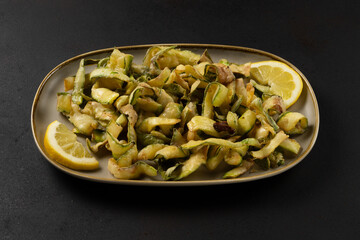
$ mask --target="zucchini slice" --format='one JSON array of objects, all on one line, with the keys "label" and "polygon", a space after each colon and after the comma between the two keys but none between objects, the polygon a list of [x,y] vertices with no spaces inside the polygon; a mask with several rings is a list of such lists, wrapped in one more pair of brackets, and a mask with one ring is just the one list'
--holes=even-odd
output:
[{"label": "zucchini slice", "polygon": [[146,111],[152,112],[156,114],[156,115],[160,114],[163,110],[164,109],[162,105],[151,98],[149,97],[146,97],[142,98],[138,98],[136,101],[136,106],[138,106],[141,110]]},{"label": "zucchini slice", "polygon": [[124,167],[119,166],[117,161],[115,159],[111,158],[108,162],[108,169],[111,174],[116,178],[121,179],[127,179],[125,180],[132,179],[136,179],[140,177],[142,175],[146,175],[152,177],[156,176],[157,174],[157,170],[153,167],[146,163],[142,161],[138,161],[130,166]]},{"label": "zucchini slice", "polygon": [[206,163],[207,153],[207,149],[209,148],[204,147],[203,148],[190,155],[189,159],[187,160],[181,164],[181,172],[178,177],[175,178],[175,180],[179,180],[188,176],[192,173],[196,171],[200,166]]},{"label": "zucchini slice", "polygon": [[231,128],[235,130],[235,132],[238,132],[239,131],[239,127],[238,118],[237,114],[231,111],[229,111],[226,118],[227,123]]},{"label": "zucchini slice", "polygon": [[170,146],[166,146],[159,150],[155,153],[155,158],[159,159],[159,158],[167,160],[170,159],[175,159],[184,158],[188,156],[188,152],[183,150],[182,148],[175,146],[168,145]]},{"label": "zucchini slice", "polygon": [[229,66],[231,70],[234,74],[238,74],[245,77],[249,77],[250,75],[251,63],[249,62],[244,64],[239,64],[231,63]]},{"label": "zucchini slice", "polygon": [[195,148],[204,145],[216,145],[226,147],[233,149],[240,149],[245,146],[252,146],[259,147],[261,146],[259,142],[254,138],[247,138],[239,142],[233,142],[228,140],[217,138],[209,138],[205,140],[192,140],[182,145],[181,146],[182,149],[187,149],[187,150]]},{"label": "zucchini slice", "polygon": [[[181,113],[183,109],[183,107],[182,105],[178,103],[171,102],[167,104],[164,110],[159,116],[159,117],[175,119],[180,119],[179,123],[181,120]],[[161,131],[166,135],[170,135],[171,131],[171,129],[174,127],[171,125],[163,125],[161,126],[160,127]]]},{"label": "zucchini slice", "polygon": [[285,139],[279,146],[279,148],[285,152],[285,153],[289,153],[297,155],[299,153],[301,146],[295,139],[293,139],[287,138],[289,139]]},{"label": "zucchini slice", "polygon": [[85,74],[84,59],[81,59],[78,70],[77,71],[74,82],[74,86],[72,94],[72,102],[78,105],[81,105],[83,101],[83,97],[82,96],[84,88],[85,82]]},{"label": "zucchini slice", "polygon": [[95,80],[101,78],[112,79],[116,79],[125,82],[129,82],[131,81],[130,77],[129,77],[122,72],[118,72],[113,70],[110,68],[95,68],[90,74],[90,78],[91,80]]},{"label": "zucchini slice", "polygon": [[142,96],[154,96],[155,94],[154,90],[150,87],[138,86],[132,91],[129,97],[129,102],[131,105],[135,105],[137,101],[138,98]]},{"label": "zucchini slice", "polygon": [[277,133],[273,139],[271,139],[269,143],[258,151],[251,151],[250,153],[253,157],[257,159],[261,159],[265,158],[271,154],[283,141],[289,137],[290,136],[286,135],[283,131],[281,131]]},{"label": "zucchini slice", "polygon": [[164,148],[166,146],[163,144],[152,144],[143,148],[138,154],[138,160],[151,160],[155,158],[156,154],[156,152]]},{"label": "zucchini slice", "polygon": [[153,134],[137,132],[137,142],[141,147],[145,147],[149,145],[158,144],[165,144],[166,142],[162,139],[153,135]]},{"label": "zucchini slice", "polygon": [[224,160],[227,164],[231,165],[235,165],[235,166],[239,165],[242,161],[242,158],[240,154],[236,151],[232,149],[231,149],[225,154],[224,159]]},{"label": "zucchini slice", "polygon": [[114,49],[111,55],[110,56],[107,66],[115,71],[120,72],[121,72],[126,75],[129,71],[131,67],[133,59],[133,56],[129,54],[126,54],[121,52],[117,49]]},{"label": "zucchini slice", "polygon": [[165,67],[157,77],[147,82],[150,86],[155,87],[159,87],[159,88],[163,87],[166,82],[169,78],[171,71],[168,67]]},{"label": "zucchini slice", "polygon": [[201,56],[190,51],[184,50],[176,49],[175,50],[176,46],[162,47],[164,46],[154,46],[148,50],[144,59],[144,65],[152,68],[164,69],[165,67],[172,68],[176,67],[180,64],[187,65],[193,65],[197,63]]},{"label": "zucchini slice", "polygon": [[116,108],[119,112],[121,108],[122,107],[128,104],[129,102],[129,96],[127,95],[121,95],[123,96],[119,96],[113,104]]},{"label": "zucchini slice", "polygon": [[202,116],[194,116],[187,124],[187,128],[188,126],[189,131],[195,132],[200,130],[204,132],[205,134],[216,137],[221,137],[220,133],[215,130],[214,125],[217,122],[212,119]]},{"label": "zucchini slice", "polygon": [[221,84],[216,82],[213,82],[208,85],[205,90],[205,95],[202,106],[202,116],[208,117],[209,118],[213,118],[213,107],[219,107],[227,100],[228,92],[228,88]]},{"label": "zucchini slice", "polygon": [[124,143],[121,142],[117,139],[109,132],[107,132],[107,139],[110,146],[111,151],[114,158],[117,159],[134,146],[134,142]]},{"label": "zucchini slice", "polygon": [[111,121],[110,121],[106,128],[106,132],[110,133],[114,138],[118,138],[118,137],[122,131],[123,130],[123,126],[119,125],[113,120]]},{"label": "zucchini slice", "polygon": [[258,115],[261,115],[266,118],[267,123],[273,128],[275,132],[277,132],[279,131],[279,127],[275,121],[268,113],[268,112],[263,109],[263,107],[262,102],[260,98],[256,97],[251,103],[251,108],[253,108]]},{"label": "zucchini slice", "polygon": [[213,97],[212,102],[213,106],[215,107],[219,107],[225,102],[228,95],[228,88],[223,85],[219,83],[212,83],[217,85],[217,89]]},{"label": "zucchini slice", "polygon": [[254,126],[256,121],[256,113],[249,109],[247,109],[241,116],[238,120],[238,133],[242,135],[244,135],[248,133]]},{"label": "zucchini slice", "polygon": [[229,148],[223,146],[211,145],[208,153],[208,157],[206,163],[206,167],[211,171],[215,170],[222,161],[223,161],[226,154],[229,150]]},{"label": "zucchini slice", "polygon": [[230,170],[224,174],[223,178],[235,178],[240,176],[247,172],[254,164],[254,162],[250,161],[244,160],[239,167],[234,168]]},{"label": "zucchini slice", "polygon": [[280,116],[277,123],[280,128],[287,134],[293,135],[296,134],[303,134],[308,126],[308,121],[306,117],[302,114],[297,112],[287,112]]},{"label": "zucchini slice", "polygon": [[145,119],[144,120],[140,125],[138,129],[143,132],[148,133],[152,131],[156,126],[165,126],[163,125],[169,126],[174,125],[180,122],[182,120],[178,119],[172,118],[152,117],[149,117]]},{"label": "zucchini slice", "polygon": [[62,113],[66,115],[70,114],[72,110],[72,106],[71,105],[72,101],[72,97],[70,93],[66,93],[60,92],[62,93],[57,93],[57,111]]},{"label": "zucchini slice", "polygon": [[95,84],[94,84],[91,90],[91,97],[98,102],[105,105],[111,104],[119,97],[119,93],[112,91],[107,88],[97,88]]},{"label": "zucchini slice", "polygon": [[75,111],[70,114],[69,120],[74,126],[76,130],[76,132],[83,134],[87,136],[90,136],[94,129],[96,129],[98,126],[98,121],[95,120],[94,117],[93,117],[89,115],[80,113],[80,112]]}]

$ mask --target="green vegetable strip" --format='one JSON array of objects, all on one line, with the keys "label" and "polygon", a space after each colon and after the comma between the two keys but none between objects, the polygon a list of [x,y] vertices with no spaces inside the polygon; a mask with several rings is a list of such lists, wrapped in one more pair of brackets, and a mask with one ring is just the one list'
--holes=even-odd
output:
[{"label": "green vegetable strip", "polygon": [[214,94],[215,94],[217,87],[215,84],[210,84],[206,87],[205,92],[205,96],[202,105],[202,116],[212,119],[214,114],[213,109],[213,105],[212,103]]},{"label": "green vegetable strip", "polygon": [[81,105],[83,101],[83,97],[82,96],[84,88],[85,82],[85,76],[84,59],[81,59],[80,63],[74,82],[74,87],[72,95],[72,102],[78,105]]},{"label": "green vegetable strip", "polygon": [[174,125],[181,121],[181,119],[164,118],[160,117],[149,117],[145,119],[139,127],[139,130],[143,132],[149,132],[155,128],[156,126],[167,125]]},{"label": "green vegetable strip", "polygon": [[188,176],[192,173],[196,171],[201,165],[206,163],[207,153],[206,149],[203,148],[203,149],[192,154],[191,154],[189,159],[184,162],[181,169],[181,174],[175,179],[178,180],[179,180]]},{"label": "green vegetable strip", "polygon": [[131,142],[129,143],[122,144],[108,132],[107,133],[107,139],[110,146],[111,151],[114,158],[117,159],[123,155],[126,152],[133,147],[134,143]]},{"label": "green vegetable strip", "polygon": [[130,77],[121,72],[117,72],[109,68],[97,68],[90,73],[90,79],[104,78],[113,79],[117,79],[122,81],[127,82],[131,81]]},{"label": "green vegetable strip", "polygon": [[258,159],[262,159],[270,155],[283,141],[289,137],[290,136],[286,135],[283,131],[279,131],[275,136],[266,146],[259,150],[250,152],[252,156]]},{"label": "green vegetable strip", "polygon": [[217,123],[214,120],[206,117],[200,116],[194,116],[187,124],[188,127],[190,131],[194,132],[200,130],[207,134],[215,137],[219,137],[221,136],[219,132],[216,131],[214,127],[214,123]]},{"label": "green vegetable strip", "polygon": [[187,152],[176,146],[167,146],[163,148],[156,152],[155,157],[156,158],[172,159],[177,158],[183,158],[187,156]]},{"label": "green vegetable strip", "polygon": [[213,83],[217,85],[217,89],[212,100],[212,103],[214,107],[220,107],[226,100],[228,93],[228,88],[223,85],[219,83]]},{"label": "green vegetable strip", "polygon": [[203,145],[217,145],[230,148],[233,149],[238,149],[248,145],[251,146],[260,147],[259,141],[254,138],[248,138],[243,140],[239,142],[231,142],[231,141],[218,138],[209,138],[205,140],[192,140],[185,144],[181,145],[181,148],[189,150]]},{"label": "green vegetable strip", "polygon": [[271,116],[265,111],[264,110],[262,106],[262,102],[260,98],[253,99],[252,106],[256,108],[255,109],[258,114],[262,114],[266,119],[268,123],[272,126],[276,133],[277,132],[279,131],[279,127]]},{"label": "green vegetable strip", "polygon": [[152,145],[148,145],[141,150],[138,154],[138,160],[151,160],[155,158],[156,154],[156,152],[164,148],[166,146],[163,144],[150,144]]},{"label": "green vegetable strip", "polygon": [[244,160],[240,166],[232,169],[230,170],[224,174],[223,178],[234,178],[238,177],[243,174],[247,172],[254,164],[254,162],[252,162]]}]

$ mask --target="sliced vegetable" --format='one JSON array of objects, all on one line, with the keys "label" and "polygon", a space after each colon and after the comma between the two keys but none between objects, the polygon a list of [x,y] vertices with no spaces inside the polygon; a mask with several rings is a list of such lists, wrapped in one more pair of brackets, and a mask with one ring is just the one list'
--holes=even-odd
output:
[{"label": "sliced vegetable", "polygon": [[251,63],[249,62],[250,63],[240,64],[231,63],[229,66],[231,70],[234,74],[239,74],[245,77],[249,77],[250,75]]},{"label": "sliced vegetable", "polygon": [[306,117],[302,114],[297,112],[287,112],[280,116],[277,123],[281,130],[282,129],[287,134],[293,135],[296,134],[303,134],[308,126],[308,121]]},{"label": "sliced vegetable", "polygon": [[284,102],[280,96],[273,95],[264,100],[263,103],[263,108],[266,113],[267,111],[269,115],[281,114],[286,111],[286,107]]},{"label": "sliced vegetable", "polygon": [[285,162],[285,161],[284,157],[282,153],[277,151],[274,151],[274,152],[270,154],[267,158],[268,158],[270,162],[270,166],[271,168],[275,168],[280,166],[284,164]]},{"label": "sliced vegetable", "polygon": [[188,153],[181,148],[176,146],[165,146],[165,147],[157,151],[155,155],[155,158],[160,158],[168,160],[169,159],[174,159],[183,158],[187,157]]},{"label": "sliced vegetable", "polygon": [[146,175],[152,177],[156,176],[157,174],[157,170],[153,167],[146,163],[141,161],[139,161],[127,167],[122,167],[118,165],[116,160],[112,158],[110,158],[108,164],[108,169],[110,173],[114,175],[115,178],[128,180],[129,179],[136,179],[140,177],[142,175]]},{"label": "sliced vegetable", "polygon": [[123,143],[121,142],[113,136],[112,135],[111,133],[107,132],[107,139],[110,146],[111,151],[114,158],[117,159],[120,157],[135,145],[134,144],[133,142],[126,143],[128,142]]},{"label": "sliced vegetable", "polygon": [[65,91],[69,91],[73,89],[74,87],[74,85],[75,77],[71,76],[67,77],[64,80],[64,89]]},{"label": "sliced vegetable", "polygon": [[187,126],[190,131],[195,132],[200,130],[206,134],[212,136],[216,137],[220,137],[222,135],[217,131],[215,130],[214,125],[217,122],[209,118],[202,116],[194,116],[187,124]]},{"label": "sliced vegetable", "polygon": [[251,107],[255,110],[257,114],[263,115],[266,119],[267,123],[271,125],[275,132],[279,131],[279,127],[276,123],[274,119],[263,109],[262,102],[260,98],[255,98],[251,103]]},{"label": "sliced vegetable", "polygon": [[163,144],[150,144],[152,145],[148,145],[141,150],[138,154],[138,160],[151,160],[155,158],[156,154],[156,152],[164,148],[166,146]]},{"label": "sliced vegetable", "polygon": [[149,49],[145,56],[144,63],[145,66],[152,67],[152,65],[160,69],[164,69],[166,67],[173,68],[181,64],[188,65],[186,64],[192,65],[196,64],[200,60],[200,55],[194,53],[190,51],[186,50],[175,49],[177,46],[173,46],[165,47],[157,46]]},{"label": "sliced vegetable", "polygon": [[135,105],[137,101],[138,98],[142,96],[154,96],[155,94],[154,90],[150,87],[138,86],[132,91],[129,97],[129,102],[131,105]]},{"label": "sliced vegetable", "polygon": [[239,127],[238,118],[237,114],[231,111],[229,111],[226,118],[227,124],[233,129],[234,129],[235,132],[238,132],[239,131]]},{"label": "sliced vegetable", "polygon": [[66,115],[71,113],[72,109],[72,104],[71,106],[72,101],[72,97],[70,93],[65,93],[61,92],[63,93],[57,93],[57,111],[58,111],[65,114]]},{"label": "sliced vegetable", "polygon": [[250,152],[253,157],[258,159],[262,159],[265,158],[271,154],[283,141],[289,137],[290,136],[286,135],[283,131],[281,131],[277,133],[273,139],[271,139],[269,143],[258,151],[252,151]]},{"label": "sliced vegetable", "polygon": [[226,154],[229,150],[229,148],[223,146],[212,145],[210,148],[208,155],[208,157],[206,163],[207,168],[212,171],[212,170],[216,169],[219,164],[223,161]]},{"label": "sliced vegetable", "polygon": [[187,149],[187,150],[204,145],[216,145],[230,148],[236,150],[245,146],[251,146],[260,147],[259,143],[256,139],[252,138],[248,138],[243,140],[239,142],[233,142],[228,140],[217,138],[209,138],[205,140],[192,140],[182,145],[181,146],[182,149]]},{"label": "sliced vegetable", "polygon": [[184,127],[193,117],[197,115],[197,113],[196,104],[192,102],[189,102],[184,108],[182,112],[181,113],[181,128],[185,128]]},{"label": "sliced vegetable", "polygon": [[81,59],[78,70],[77,71],[74,82],[74,86],[72,94],[72,102],[78,105],[82,104],[83,100],[82,94],[83,94],[84,87],[85,83],[85,74],[84,59]]},{"label": "sliced vegetable", "polygon": [[[126,75],[122,72],[114,71],[113,69],[109,68],[97,68],[91,72],[90,75],[90,79],[91,79],[95,80],[100,78],[113,79],[119,80],[125,82],[129,82],[131,81],[130,77]],[[75,81],[76,83],[76,80]]]},{"label": "sliced vegetable", "polygon": [[254,165],[254,162],[249,161],[245,160],[244,160],[240,166],[232,169],[225,173],[223,177],[224,178],[236,178],[245,173]]},{"label": "sliced vegetable", "polygon": [[136,101],[136,106],[138,106],[141,110],[146,111],[154,112],[156,115],[161,113],[162,112],[164,108],[162,105],[151,98],[149,97],[145,97],[143,98],[138,98]]},{"label": "sliced vegetable", "polygon": [[74,126],[76,130],[76,132],[83,134],[87,136],[90,136],[94,129],[95,129],[98,127],[98,123],[93,117],[86,114],[83,114],[79,112],[75,111],[70,114],[69,120]]},{"label": "sliced vegetable", "polygon": [[235,166],[239,165],[242,161],[242,158],[240,154],[236,151],[232,149],[231,149],[225,154],[224,159],[224,160],[227,164],[231,165],[235,165]]},{"label": "sliced vegetable", "polygon": [[301,146],[295,139],[293,139],[287,138],[289,139],[285,139],[278,147],[286,153],[295,154],[295,155],[299,153]]},{"label": "sliced vegetable", "polygon": [[118,138],[118,137],[123,129],[123,126],[119,125],[113,120],[111,121],[110,121],[106,128],[106,132],[110,133],[114,138]]},{"label": "sliced vegetable", "polygon": [[[178,103],[171,102],[167,104],[164,110],[159,116],[159,117],[175,119],[179,119],[181,118],[181,113],[183,109],[182,105]],[[173,126],[171,125],[161,125],[160,127],[161,131],[166,135],[169,135]],[[182,120],[178,121],[180,122]]]},{"label": "sliced vegetable", "polygon": [[118,115],[115,111],[114,107],[111,105],[104,105],[95,101],[88,101],[83,110],[82,111],[83,114],[86,114],[92,116],[97,120],[104,122],[105,122],[105,126],[107,125],[109,121],[118,119]]},{"label": "sliced vegetable", "polygon": [[108,67],[114,70],[114,71],[121,72],[125,74],[128,74],[129,71],[132,63],[133,57],[132,55],[123,53],[118,50],[119,49],[114,49],[111,55],[110,56],[108,64]]},{"label": "sliced vegetable", "polygon": [[153,135],[152,134],[146,133],[137,132],[137,137],[138,143],[141,147],[145,147],[149,145],[156,144],[165,144],[166,142],[164,140]]},{"label": "sliced vegetable", "polygon": [[171,71],[168,67],[165,67],[157,77],[147,82],[150,86],[155,87],[163,87],[166,82],[169,78]]},{"label": "sliced vegetable", "polygon": [[220,107],[226,100],[226,98],[228,94],[228,88],[223,85],[219,83],[212,83],[217,85],[217,89],[213,97],[212,102],[213,106],[216,107]]},{"label": "sliced vegetable", "polygon": [[119,97],[118,97],[114,103],[113,105],[115,106],[118,111],[120,111],[121,107],[122,107],[128,104],[129,102],[129,96],[127,95],[123,95]]},{"label": "sliced vegetable", "polygon": [[96,88],[95,85],[94,85],[91,91],[91,95],[93,99],[100,103],[105,105],[110,104],[111,104],[119,97],[119,93],[112,91],[106,88]]},{"label": "sliced vegetable", "polygon": [[171,118],[153,117],[149,117],[144,120],[139,127],[139,131],[145,132],[149,132],[155,128],[157,126],[169,126],[174,125],[180,122],[182,120],[178,119]]},{"label": "sliced vegetable", "polygon": [[256,116],[255,112],[252,111],[248,109],[248,110],[245,111],[238,120],[238,130],[239,134],[243,135],[247,133],[254,127],[256,120]]},{"label": "sliced vegetable", "polygon": [[207,148],[205,147],[201,148],[201,149],[190,155],[189,159],[182,163],[181,168],[181,172],[179,176],[175,178],[175,180],[179,180],[188,176],[192,173],[196,171],[200,166],[206,163],[207,152]]}]

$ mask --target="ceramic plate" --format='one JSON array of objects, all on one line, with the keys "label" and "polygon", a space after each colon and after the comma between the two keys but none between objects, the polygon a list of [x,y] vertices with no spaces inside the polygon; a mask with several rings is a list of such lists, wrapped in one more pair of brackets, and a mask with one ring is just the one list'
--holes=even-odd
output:
[{"label": "ceramic plate", "polygon": [[[207,185],[235,183],[257,180],[279,174],[293,167],[301,161],[308,155],[315,143],[319,128],[319,113],[317,101],[313,90],[309,82],[306,78],[297,68],[287,61],[273,54],[259,50],[249,48],[233,46],[205,44],[175,44],[182,49],[187,49],[200,54],[207,49],[215,63],[222,58],[226,58],[231,62],[239,63],[254,62],[268,60],[277,60],[285,63],[291,66],[302,78],[304,87],[301,95],[299,99],[289,110],[303,113],[308,119],[309,127],[305,134],[295,138],[302,146],[301,152],[295,157],[287,160],[283,166],[273,169],[252,173],[248,173],[236,179],[222,179],[223,172],[210,172],[204,167],[200,169],[182,181],[162,181],[160,177],[154,179],[146,178],[138,180],[123,180],[115,179],[109,172],[107,168],[107,162],[109,155],[99,159],[100,167],[97,171],[80,171],[72,170],[59,164],[48,156],[44,148],[44,136],[48,124],[55,120],[60,121],[72,129],[72,125],[56,110],[57,92],[64,92],[63,79],[68,76],[74,75],[78,69],[79,63],[82,58],[88,58],[97,59],[109,56],[113,48],[98,50],[79,55],[63,62],[57,66],[47,74],[41,83],[36,93],[33,103],[31,115],[31,121],[33,136],[38,147],[43,156],[53,165],[57,168],[71,175],[88,180],[108,183],[121,184],[144,185]],[[137,46],[118,47],[120,51],[134,55],[134,63],[141,64],[147,49],[152,45],[141,45]],[[90,72],[94,66],[89,66],[86,70]],[[85,143],[85,139],[77,138]],[[172,44],[160,44],[163,45],[174,45]]]}]

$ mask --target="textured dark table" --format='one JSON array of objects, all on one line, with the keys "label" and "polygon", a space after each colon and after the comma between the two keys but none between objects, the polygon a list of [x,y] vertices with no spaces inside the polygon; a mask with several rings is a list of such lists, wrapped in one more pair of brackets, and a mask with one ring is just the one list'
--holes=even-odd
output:
[{"label": "textured dark table", "polygon": [[[1,117],[0,214],[0,239],[318,239],[353,239],[360,236],[360,204],[359,103],[359,14],[360,6],[358,1],[169,1],[33,1],[2,1],[0,3],[0,45]],[[39,152],[34,142],[30,126],[30,114],[33,97],[43,77],[57,64],[76,55],[92,50],[117,46],[154,43],[213,43],[251,47],[271,52],[288,60],[300,69],[307,77],[316,93],[319,102],[321,122],[319,136],[315,146],[307,158],[294,168],[275,177],[248,183],[206,187],[183,187],[175,188],[120,186],[89,182],[72,177],[56,169],[45,160]]]}]

